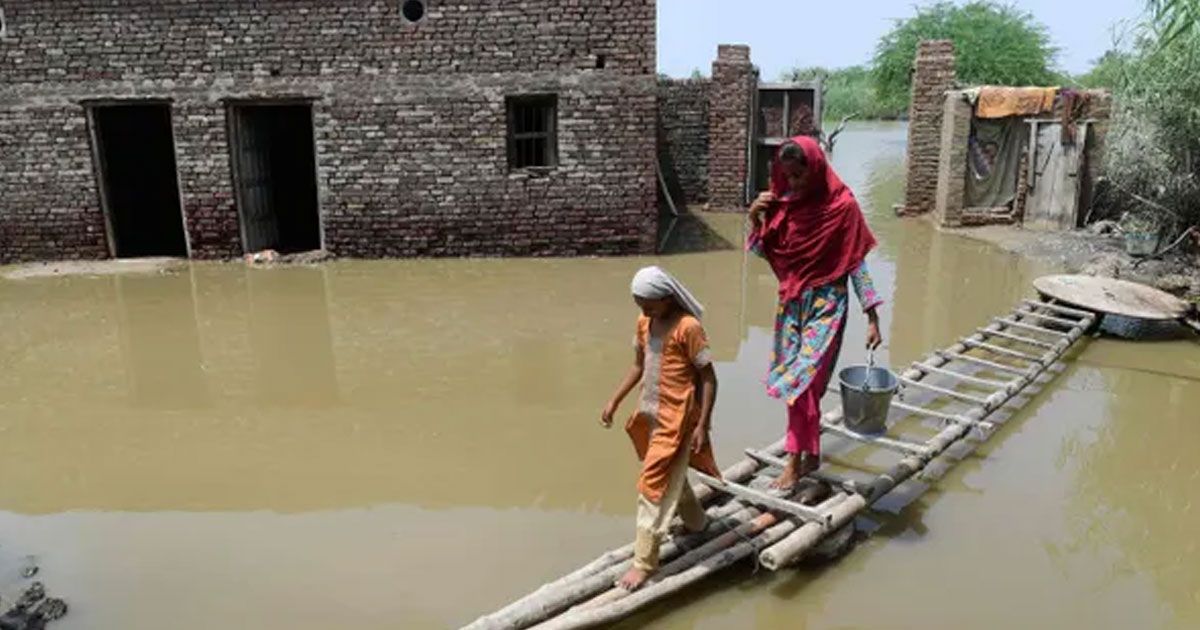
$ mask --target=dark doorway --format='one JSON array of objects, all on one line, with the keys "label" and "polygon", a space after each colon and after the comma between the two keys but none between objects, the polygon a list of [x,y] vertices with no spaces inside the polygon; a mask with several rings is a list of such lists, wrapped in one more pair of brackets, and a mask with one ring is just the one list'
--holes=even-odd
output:
[{"label": "dark doorway", "polygon": [[92,106],[91,118],[102,202],[107,217],[111,249],[114,256],[122,258],[156,256],[187,257],[187,247],[180,202],[170,108],[166,103]]},{"label": "dark doorway", "polygon": [[320,249],[321,242],[317,195],[314,139],[311,107],[306,104],[240,104],[229,107],[228,116],[231,142],[230,146],[244,246],[247,253],[270,249],[282,253],[292,253]]}]

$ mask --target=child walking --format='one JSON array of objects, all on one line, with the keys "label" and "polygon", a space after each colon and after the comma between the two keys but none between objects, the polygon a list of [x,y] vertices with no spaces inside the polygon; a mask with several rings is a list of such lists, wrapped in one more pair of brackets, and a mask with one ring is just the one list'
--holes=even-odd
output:
[{"label": "child walking", "polygon": [[687,480],[688,465],[715,477],[719,477],[709,438],[717,381],[701,319],[703,307],[680,282],[663,270],[654,266],[641,269],[634,277],[631,288],[635,302],[641,310],[636,327],[634,364],[601,414],[602,425],[610,427],[620,403],[639,382],[642,386],[635,410],[625,426],[642,466],[637,486],[639,491],[634,555],[632,567],[616,584],[630,591],[640,588],[658,567],[659,548],[674,515],[678,514],[687,530],[697,533],[707,526],[706,516]]}]

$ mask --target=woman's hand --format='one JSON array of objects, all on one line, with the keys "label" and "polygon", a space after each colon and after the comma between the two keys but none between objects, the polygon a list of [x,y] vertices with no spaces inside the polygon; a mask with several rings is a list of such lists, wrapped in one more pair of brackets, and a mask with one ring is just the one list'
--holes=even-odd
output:
[{"label": "woman's hand", "polygon": [[879,329],[877,318],[872,318],[868,323],[866,334],[866,348],[869,350],[874,350],[880,347],[883,343],[883,339]]},{"label": "woman's hand", "polygon": [[760,226],[767,210],[777,201],[776,195],[768,190],[759,195],[751,205],[749,209],[749,218],[756,229]]}]

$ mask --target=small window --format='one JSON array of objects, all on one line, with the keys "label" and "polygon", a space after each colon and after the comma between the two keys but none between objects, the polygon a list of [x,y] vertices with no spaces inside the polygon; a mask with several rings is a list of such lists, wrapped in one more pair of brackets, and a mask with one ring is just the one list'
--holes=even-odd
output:
[{"label": "small window", "polygon": [[558,161],[556,132],[557,124],[557,95],[552,95],[511,97],[507,99],[508,127],[508,155],[510,168],[518,169],[556,166]]}]

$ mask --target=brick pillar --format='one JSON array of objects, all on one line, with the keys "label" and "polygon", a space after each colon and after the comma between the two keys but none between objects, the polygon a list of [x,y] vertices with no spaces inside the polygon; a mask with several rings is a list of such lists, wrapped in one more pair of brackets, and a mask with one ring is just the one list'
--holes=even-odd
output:
[{"label": "brick pillar", "polygon": [[746,184],[748,173],[751,109],[758,80],[757,72],[751,63],[749,46],[740,45],[719,45],[717,58],[712,65],[712,82],[709,93],[709,169],[708,192],[710,210],[735,211],[744,209],[746,201]]},{"label": "brick pillar", "polygon": [[936,189],[935,213],[941,225],[951,227],[962,225],[965,196],[969,137],[973,113],[973,109],[961,91],[945,93],[941,128]]},{"label": "brick pillar", "polygon": [[946,92],[954,88],[955,78],[955,60],[953,44],[950,40],[921,41],[915,58],[908,128],[908,158],[904,214],[918,214],[930,212],[935,208],[939,165],[940,141],[942,137],[942,123]]}]

